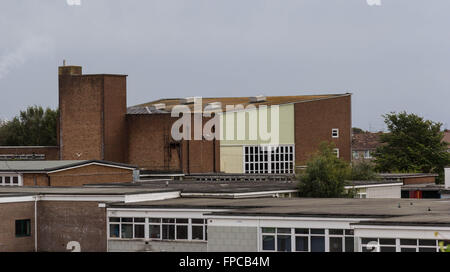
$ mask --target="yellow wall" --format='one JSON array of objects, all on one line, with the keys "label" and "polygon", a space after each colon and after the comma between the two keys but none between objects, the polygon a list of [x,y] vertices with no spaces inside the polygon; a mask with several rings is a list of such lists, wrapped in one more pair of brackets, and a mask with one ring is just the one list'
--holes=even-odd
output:
[{"label": "yellow wall", "polygon": [[[263,139],[258,134],[253,140],[251,137],[251,131],[258,132],[259,130],[259,108],[257,109],[246,110],[234,112],[224,112],[221,116],[220,120],[221,128],[221,140],[220,142],[221,146],[234,145],[249,145],[272,144],[295,144],[295,137],[294,133],[295,129],[294,124],[294,104],[288,104],[278,106],[279,111],[278,130],[279,132],[277,140],[272,139],[268,141]],[[275,111],[268,106],[267,123],[268,130],[271,131],[272,127],[272,112]],[[258,116],[255,122],[249,122],[251,114]],[[241,140],[238,135],[238,131],[244,132],[244,136]],[[245,120],[245,124],[237,120]],[[232,136],[230,141],[229,135]]]},{"label": "yellow wall", "polygon": [[243,151],[242,146],[221,146],[220,151],[220,171],[227,173],[243,173]]}]

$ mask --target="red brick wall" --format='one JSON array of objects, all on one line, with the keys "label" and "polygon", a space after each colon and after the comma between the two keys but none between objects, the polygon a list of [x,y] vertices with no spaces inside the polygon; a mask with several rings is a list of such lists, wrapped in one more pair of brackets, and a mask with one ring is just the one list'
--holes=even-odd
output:
[{"label": "red brick wall", "polygon": [[[173,118],[168,114],[145,114],[141,115],[127,115],[128,131],[128,163],[142,168],[147,170],[162,171],[182,171],[185,173],[208,173],[220,170],[220,153],[219,140],[215,144],[215,153],[213,141],[199,140],[181,141],[179,146],[175,145],[168,149],[168,144],[171,139],[171,130],[172,124],[179,118]],[[207,123],[208,118],[203,120],[203,124]],[[180,165],[180,155],[182,159],[182,163]],[[214,168],[214,160],[216,164]]]},{"label": "red brick wall", "polygon": [[3,155],[19,155],[44,154],[45,156],[45,160],[58,160],[59,158],[59,147],[55,146],[32,147],[30,147],[22,146],[20,147],[0,147],[0,154]]},{"label": "red brick wall", "polygon": [[[340,151],[340,157],[347,161],[351,161],[351,95],[341,97],[295,104],[294,110],[295,112],[295,123],[296,165],[304,165],[308,158],[315,152],[322,141],[326,141],[333,142]],[[333,128],[339,128],[339,138],[335,139],[331,137]]]},{"label": "red brick wall", "polygon": [[[6,203],[0,204],[0,252],[30,252],[34,251],[35,247],[35,239],[34,226],[35,222],[34,217],[34,201],[30,202]],[[27,237],[15,237],[15,221],[24,219],[31,219],[31,236]]]},{"label": "red brick wall", "polygon": [[96,165],[89,165],[81,167],[62,171],[49,174],[50,180],[50,186],[82,186],[86,184],[114,183],[121,182],[133,182],[133,171],[126,169],[111,167]]},{"label": "red brick wall", "polygon": [[49,179],[47,175],[43,173],[24,173],[23,176],[23,186],[49,186]]},{"label": "red brick wall", "polygon": [[118,75],[60,75],[59,79],[60,137],[61,159],[65,160],[82,159],[91,159],[106,160],[118,162],[125,162],[127,150],[126,137],[126,123],[125,119],[126,109],[126,76]]},{"label": "red brick wall", "polygon": [[71,241],[76,241],[80,243],[82,252],[106,252],[106,208],[99,208],[97,202],[54,201],[40,201],[38,204],[38,251],[45,252],[67,252],[67,243]]},{"label": "red brick wall", "polygon": [[405,178],[403,179],[404,183],[404,185],[415,184],[435,184],[435,177],[417,177],[413,178]]}]

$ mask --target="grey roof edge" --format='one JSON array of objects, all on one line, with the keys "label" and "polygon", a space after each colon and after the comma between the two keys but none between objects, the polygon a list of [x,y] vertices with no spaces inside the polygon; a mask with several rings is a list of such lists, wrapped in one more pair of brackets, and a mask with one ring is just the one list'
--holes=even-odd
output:
[{"label": "grey roof edge", "polygon": [[[382,214],[345,214],[323,213],[267,213],[261,212],[263,213],[253,212],[243,212],[235,211],[237,212],[230,211],[232,212],[214,212],[205,215],[220,216],[230,216],[247,217],[245,216],[252,217],[286,217],[290,218],[295,217],[310,217],[343,218],[390,218],[396,215]],[[247,206],[246,209],[250,209]]]},{"label": "grey roof edge", "polygon": [[108,161],[98,160],[81,160],[81,161],[74,163],[72,163],[65,165],[55,167],[39,169],[29,169],[25,170],[15,169],[10,169],[11,171],[25,173],[31,173],[40,172],[42,173],[55,171],[73,167],[81,166],[92,163],[99,163],[99,164],[115,166],[128,168],[133,169],[137,169],[138,167],[136,166]]},{"label": "grey roof edge", "polygon": [[431,221],[429,222],[409,222],[389,221],[364,221],[366,222],[351,223],[351,225],[358,225],[379,226],[419,226],[424,227],[433,226],[433,227],[437,226],[441,226],[450,227],[450,223],[436,222]]}]

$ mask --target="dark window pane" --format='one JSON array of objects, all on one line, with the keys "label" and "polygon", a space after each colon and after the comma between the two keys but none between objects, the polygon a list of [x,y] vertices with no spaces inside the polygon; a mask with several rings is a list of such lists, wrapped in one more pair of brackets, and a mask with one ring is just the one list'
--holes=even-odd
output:
[{"label": "dark window pane", "polygon": [[381,246],[380,248],[380,252],[396,252],[396,248],[394,247],[385,247]]},{"label": "dark window pane", "polygon": [[192,219],[192,224],[203,224],[204,220],[205,219]]},{"label": "dark window pane", "polygon": [[380,239],[379,241],[380,245],[395,245],[396,243],[395,239]]},{"label": "dark window pane", "polygon": [[179,224],[188,224],[188,219],[176,219],[176,223]]},{"label": "dark window pane", "polygon": [[424,246],[436,246],[436,240],[419,240],[419,245]]},{"label": "dark window pane", "polygon": [[109,222],[120,222],[120,218],[118,217],[110,217],[109,220]]},{"label": "dark window pane", "polygon": [[145,225],[135,225],[134,228],[134,238],[145,238]]},{"label": "dark window pane", "polygon": [[275,250],[275,237],[271,235],[270,236],[266,235],[263,235],[263,250]]},{"label": "dark window pane", "polygon": [[13,177],[13,181],[12,179],[13,183],[14,184],[18,184],[18,177]]},{"label": "dark window pane", "polygon": [[416,252],[416,249],[414,248],[401,248],[401,252]]},{"label": "dark window pane", "polygon": [[133,238],[133,225],[131,224],[122,224],[121,227],[122,229],[121,238]]},{"label": "dark window pane", "polygon": [[345,240],[345,252],[354,252],[354,238],[352,237],[346,237]]},{"label": "dark window pane", "polygon": [[309,229],[302,229],[296,228],[295,231],[296,234],[309,234]]},{"label": "dark window pane", "polygon": [[203,226],[192,226],[192,239],[195,240],[203,240]]},{"label": "dark window pane", "polygon": [[308,252],[308,237],[295,237],[296,241],[296,251]]},{"label": "dark window pane", "polygon": [[155,239],[159,239],[161,238],[160,233],[160,225],[150,225],[149,228],[149,237]]},{"label": "dark window pane", "polygon": [[161,223],[161,218],[149,218],[149,223]]},{"label": "dark window pane", "polygon": [[285,235],[278,235],[277,238],[277,251],[282,252],[290,252],[291,250],[291,236]]},{"label": "dark window pane", "polygon": [[330,235],[343,235],[343,232],[345,232],[341,229],[330,229],[329,232]]},{"label": "dark window pane", "polygon": [[325,252],[325,238],[323,237],[312,236],[311,239],[311,252]]},{"label": "dark window pane", "polygon": [[340,237],[330,237],[329,240],[329,246],[330,252],[341,252],[343,251],[342,242],[342,238]]},{"label": "dark window pane", "polygon": [[30,236],[31,234],[31,223],[30,219],[25,219],[27,220],[16,220],[15,223],[16,235],[17,237]]},{"label": "dark window pane", "polygon": [[144,223],[145,222],[145,218],[134,218],[134,222],[140,223]]},{"label": "dark window pane", "polygon": [[162,221],[164,223],[175,223],[175,219],[171,218],[163,218]]},{"label": "dark window pane", "polygon": [[416,246],[417,244],[417,240],[415,239],[400,239],[400,244],[403,245],[411,245]]},{"label": "dark window pane", "polygon": [[10,184],[10,177],[5,177],[4,180],[5,185],[6,184]]},{"label": "dark window pane", "polygon": [[122,218],[121,221],[124,222],[133,222],[133,218]]},{"label": "dark window pane", "polygon": [[345,235],[353,236],[354,234],[354,230],[345,230]]},{"label": "dark window pane", "polygon": [[436,248],[420,248],[419,246],[419,252],[437,252]]},{"label": "dark window pane", "polygon": [[118,224],[111,224],[110,227],[110,238],[120,238],[120,231],[119,233],[120,225]]},{"label": "dark window pane", "polygon": [[325,234],[325,230],[323,229],[311,229],[311,234]]},{"label": "dark window pane", "polygon": [[371,242],[373,242],[378,243],[378,239],[376,238],[362,238],[362,240],[361,238],[362,244],[367,244]]},{"label": "dark window pane", "polygon": [[275,228],[262,228],[262,232],[265,233],[275,233]]},{"label": "dark window pane", "polygon": [[176,228],[177,232],[176,233],[176,239],[185,240],[183,239],[188,239],[188,226],[186,225],[177,225]]},{"label": "dark window pane", "polygon": [[291,229],[289,228],[277,228],[277,233],[291,233]]},{"label": "dark window pane", "polygon": [[162,225],[162,237],[163,239],[174,240],[175,236],[175,225]]}]

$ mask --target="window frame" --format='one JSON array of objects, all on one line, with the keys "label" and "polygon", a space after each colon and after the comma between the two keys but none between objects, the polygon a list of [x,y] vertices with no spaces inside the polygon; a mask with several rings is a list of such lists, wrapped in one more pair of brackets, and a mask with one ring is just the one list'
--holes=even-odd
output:
[{"label": "window frame", "polygon": [[[15,237],[18,238],[27,237],[31,237],[32,232],[31,227],[31,219],[18,219],[16,220],[15,221]],[[18,227],[21,227],[17,225],[19,224],[17,223],[25,223],[25,227],[22,226],[21,229],[22,231],[24,227],[25,229],[25,233],[23,234],[18,234]]]},{"label": "window frame", "polygon": [[332,128],[332,132],[331,135],[333,139],[335,139],[339,138],[339,128]]},{"label": "window frame", "polygon": [[243,145],[242,150],[243,154],[242,158],[243,172],[247,174],[290,174],[295,173],[295,145],[291,144],[286,144],[284,145]]}]

